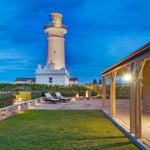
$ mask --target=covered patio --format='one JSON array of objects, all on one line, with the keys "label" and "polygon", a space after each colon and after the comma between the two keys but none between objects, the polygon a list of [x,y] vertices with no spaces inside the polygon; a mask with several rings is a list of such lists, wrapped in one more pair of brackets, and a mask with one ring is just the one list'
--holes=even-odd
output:
[{"label": "covered patio", "polygon": [[[149,42],[128,56],[112,66],[101,73],[102,75],[102,105],[103,109],[108,111],[113,118],[119,118],[123,121],[124,121],[128,128],[129,132],[137,138],[143,138],[143,137],[150,141],[150,42]],[[122,75],[127,74],[131,76],[130,87],[130,99],[121,102],[121,104],[119,100],[116,100],[116,80],[117,76],[124,76]],[[110,100],[106,100],[106,82],[109,78],[110,86]]]}]

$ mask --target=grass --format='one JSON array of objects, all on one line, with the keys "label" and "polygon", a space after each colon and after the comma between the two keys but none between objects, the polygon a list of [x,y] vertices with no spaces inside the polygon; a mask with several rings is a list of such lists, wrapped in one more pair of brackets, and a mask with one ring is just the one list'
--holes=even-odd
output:
[{"label": "grass", "polygon": [[111,123],[101,111],[90,110],[90,111],[84,110],[86,111],[74,110],[50,110],[52,111],[44,110],[31,110],[29,111],[25,111],[12,117],[7,119],[0,122],[0,149],[5,150],[102,150],[106,149],[111,150],[131,150],[138,149],[124,134]]}]

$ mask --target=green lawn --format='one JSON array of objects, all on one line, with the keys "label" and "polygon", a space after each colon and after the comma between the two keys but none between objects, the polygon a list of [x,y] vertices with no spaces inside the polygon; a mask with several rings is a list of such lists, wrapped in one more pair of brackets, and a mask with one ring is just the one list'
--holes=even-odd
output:
[{"label": "green lawn", "polygon": [[53,110],[49,111],[45,110],[38,111],[34,110],[33,111],[25,111],[10,118],[0,122],[0,150],[102,150],[106,149],[111,150],[133,150],[138,148],[119,130],[109,121],[101,111],[97,111],[93,110],[89,111],[83,111],[76,110],[78,111],[66,110]]}]

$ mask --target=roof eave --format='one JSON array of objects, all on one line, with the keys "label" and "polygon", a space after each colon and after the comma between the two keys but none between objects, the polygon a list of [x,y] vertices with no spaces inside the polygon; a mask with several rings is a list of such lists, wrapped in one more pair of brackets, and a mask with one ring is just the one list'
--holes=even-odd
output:
[{"label": "roof eave", "polygon": [[115,64],[107,69],[100,73],[102,75],[108,74],[109,72],[122,65],[126,62],[130,60],[131,58],[135,57],[146,50],[146,49],[150,48],[150,42],[148,42],[148,43],[138,49],[126,57]]}]

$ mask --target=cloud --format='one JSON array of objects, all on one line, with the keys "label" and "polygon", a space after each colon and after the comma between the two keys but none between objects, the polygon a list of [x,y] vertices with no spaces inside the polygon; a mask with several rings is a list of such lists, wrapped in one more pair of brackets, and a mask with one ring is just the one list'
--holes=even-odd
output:
[{"label": "cloud", "polygon": [[26,60],[20,59],[11,59],[13,58],[9,59],[8,58],[6,59],[0,59],[0,65],[1,63],[0,68],[2,70],[12,70],[12,69],[14,70],[18,69],[23,70],[27,70],[31,68],[29,67],[31,64],[32,63]]},{"label": "cloud", "polygon": [[37,63],[35,63],[39,60],[30,60],[22,59],[6,58],[8,59],[4,58],[6,59],[0,59],[0,82],[14,82],[16,78],[21,77],[34,77],[35,69],[37,67]]},{"label": "cloud", "polygon": [[[149,29],[149,24],[150,22],[148,18],[150,14],[149,8],[148,7],[150,3],[149,1],[147,1],[143,3],[143,1],[136,3],[136,1],[125,1],[121,1],[121,2],[117,0],[113,1],[109,1],[109,5],[108,6],[108,1],[103,1],[99,0],[101,1],[87,1],[86,5],[80,10],[72,15],[72,13],[68,15],[72,20],[73,24],[70,25],[69,18],[67,23],[71,26],[73,26],[70,28],[75,28],[76,31],[80,33],[88,32],[90,34],[88,35],[95,34],[103,34],[101,35],[110,34],[121,34],[126,32],[139,31],[137,32],[148,31]],[[138,7],[142,5],[145,7],[140,7],[140,9],[141,10],[137,9],[134,11],[132,11],[132,7],[136,5],[138,5]],[[126,8],[129,7],[131,4],[131,8]],[[78,17],[78,18],[75,17],[79,16]]]},{"label": "cloud", "polygon": [[42,2],[39,0],[7,0],[1,0],[0,11],[0,63],[1,63],[0,67],[5,73],[9,70],[11,70],[7,76],[7,80],[4,74],[1,74],[0,77],[4,78],[8,81],[11,73],[11,79],[20,76],[34,76],[34,72],[37,64],[45,65],[47,49],[47,36],[43,30],[43,26],[49,22],[49,13],[54,11],[57,6],[57,11],[63,13],[63,23],[68,26],[68,32],[65,36],[66,56],[67,60],[66,61],[70,73],[80,78],[81,81],[90,80],[96,76],[99,76],[99,72],[123,58],[131,52],[149,41],[150,29],[150,19],[149,21],[150,12],[149,8],[150,2],[149,0],[128,0],[124,1],[116,0],[112,1],[108,0],[81,0],[83,1],[75,0],[62,0],[64,1],[56,0],[49,0],[51,1],[43,0]]}]

